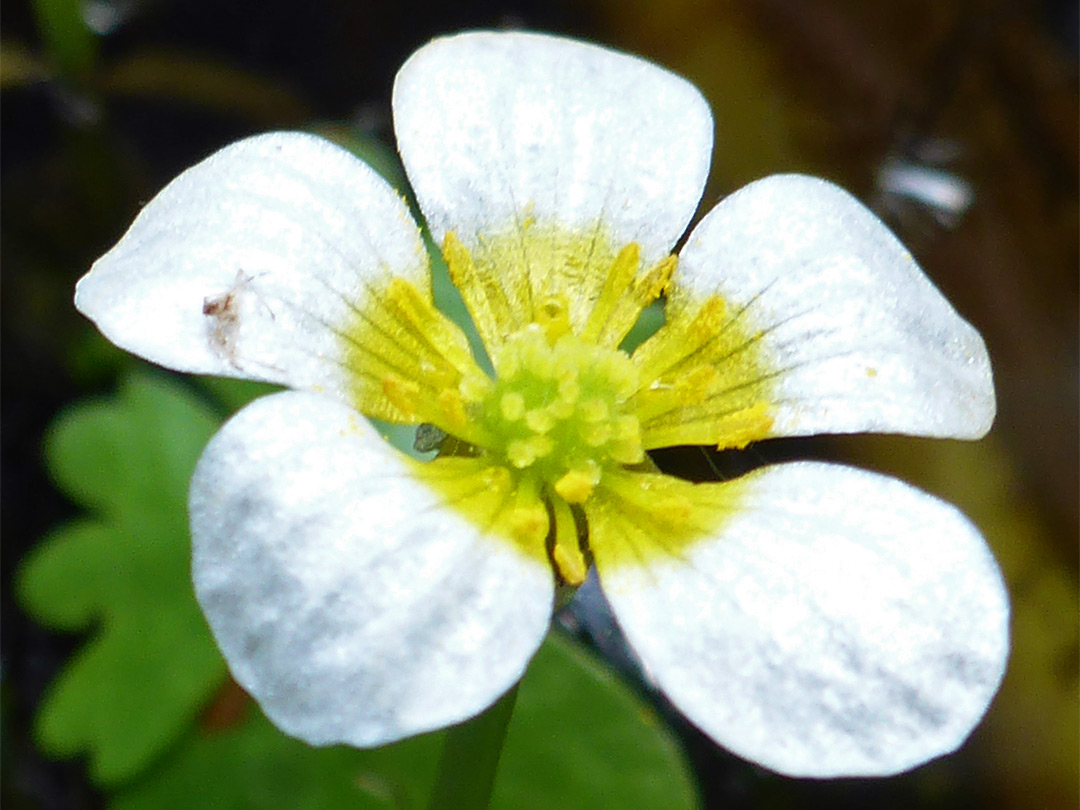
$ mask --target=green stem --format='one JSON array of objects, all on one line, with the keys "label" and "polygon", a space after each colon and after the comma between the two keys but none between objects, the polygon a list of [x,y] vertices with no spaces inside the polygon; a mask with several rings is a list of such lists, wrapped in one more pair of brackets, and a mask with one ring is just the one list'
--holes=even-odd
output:
[{"label": "green stem", "polygon": [[448,730],[438,768],[428,810],[485,810],[489,804],[496,771],[518,690],[517,684],[494,704],[481,714]]}]

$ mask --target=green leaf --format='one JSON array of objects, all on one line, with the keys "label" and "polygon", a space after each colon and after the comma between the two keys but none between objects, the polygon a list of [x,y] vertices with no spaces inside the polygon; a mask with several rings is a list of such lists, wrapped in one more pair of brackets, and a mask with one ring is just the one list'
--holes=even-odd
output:
[{"label": "green leaf", "polygon": [[374,136],[369,135],[354,127],[329,122],[312,127],[312,132],[337,144],[371,167],[400,194],[407,195],[407,202],[416,214],[417,209],[413,200],[404,169],[394,149]]},{"label": "green leaf", "polygon": [[[638,810],[692,810],[698,803],[685,758],[669,732],[662,727],[654,713],[602,665],[554,632],[534,659],[523,682],[496,779],[492,810],[587,810],[632,807]],[[279,733],[255,711],[245,723],[228,731],[210,734],[195,729],[183,746],[144,779],[116,796],[109,810],[213,810],[239,807],[267,809],[426,808],[444,733],[427,734],[370,751],[338,747],[316,750]]]},{"label": "green leaf", "polygon": [[698,806],[697,792],[683,751],[656,714],[606,667],[557,633],[551,633],[529,668],[521,686],[496,779],[492,810],[592,810],[596,808],[634,808],[638,810],[687,810]]},{"label": "green leaf", "polygon": [[215,403],[221,406],[223,413],[231,415],[257,398],[283,390],[281,386],[249,380],[207,376],[194,377],[195,382],[202,391],[206,392]]},{"label": "green leaf", "polygon": [[258,808],[262,810],[317,810],[422,807],[417,801],[430,788],[424,781],[428,762],[438,754],[439,738],[429,734],[383,749],[364,751],[342,747],[316,749],[282,735],[259,712],[252,710],[250,718],[236,729],[216,733],[194,732],[177,752],[142,781],[117,795],[108,807],[113,810],[231,810],[235,808]]},{"label": "green leaf", "polygon": [[48,536],[23,563],[16,582],[18,597],[31,615],[60,630],[93,630],[88,641],[49,688],[35,722],[35,739],[46,753],[59,758],[88,753],[92,778],[107,785],[133,777],[182,733],[224,678],[225,669],[194,598],[190,581],[186,497],[188,481],[200,451],[219,422],[199,401],[177,385],[146,375],[132,375],[113,399],[77,405],[56,420],[46,441],[46,461],[57,484],[75,501],[90,509],[94,516],[61,527]]},{"label": "green leaf", "polygon": [[665,322],[665,303],[659,300],[653,302],[642,311],[637,321],[625,337],[618,348],[630,355],[643,343],[663,326]]}]

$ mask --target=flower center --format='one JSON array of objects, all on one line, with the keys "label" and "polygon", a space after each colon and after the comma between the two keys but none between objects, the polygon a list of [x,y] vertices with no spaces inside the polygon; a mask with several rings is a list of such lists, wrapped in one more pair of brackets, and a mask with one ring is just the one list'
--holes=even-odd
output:
[{"label": "flower center", "polygon": [[436,308],[429,286],[400,276],[366,282],[340,331],[343,365],[351,374],[349,393],[358,412],[390,423],[427,425],[444,452],[430,462],[412,462],[412,472],[485,532],[508,540],[527,556],[550,561],[562,582],[578,586],[587,574],[594,537],[607,536],[607,554],[637,564],[655,543],[619,540],[628,521],[664,538],[663,551],[673,553],[696,538],[711,535],[732,498],[698,486],[646,470],[644,450],[681,444],[739,448],[771,434],[775,368],[765,356],[747,306],[731,313],[720,295],[669,298],[665,325],[629,355],[618,349],[644,309],[667,288],[677,265],[673,255],[643,267],[640,246],[631,242],[617,249],[599,226],[574,232],[525,220],[506,232],[485,235],[470,251],[448,231],[442,249],[450,278],[458,289],[494,366],[494,376],[480,369],[465,333]]},{"label": "flower center", "polygon": [[545,325],[534,323],[509,336],[493,357],[497,380],[480,404],[479,420],[491,440],[486,449],[509,467],[525,472],[572,504],[585,501],[599,482],[605,466],[640,463],[644,457],[638,419],[626,405],[639,386],[637,370],[624,352],[587,343],[568,331],[559,334],[557,318]]}]

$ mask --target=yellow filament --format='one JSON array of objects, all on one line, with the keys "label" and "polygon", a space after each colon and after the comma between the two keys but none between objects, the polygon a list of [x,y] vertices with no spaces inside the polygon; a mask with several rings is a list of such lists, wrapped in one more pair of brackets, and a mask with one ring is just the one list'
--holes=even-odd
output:
[{"label": "yellow filament", "polygon": [[525,322],[525,302],[522,298],[520,287],[523,280],[519,278],[511,278],[509,273],[494,273],[486,268],[477,268],[471,254],[452,232],[447,232],[443,240],[442,251],[452,281],[459,292],[486,346],[493,347]]},{"label": "yellow filament", "polygon": [[667,256],[640,276],[635,277],[640,263],[640,248],[632,243],[621,250],[610,266],[605,284],[581,332],[582,339],[600,346],[615,347],[619,344],[636,322],[643,310],[661,294],[670,280],[677,263],[676,256]]}]

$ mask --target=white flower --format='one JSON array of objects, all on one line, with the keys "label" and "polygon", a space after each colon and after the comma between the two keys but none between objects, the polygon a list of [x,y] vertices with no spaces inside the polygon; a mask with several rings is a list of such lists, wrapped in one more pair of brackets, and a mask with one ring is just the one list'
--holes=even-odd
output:
[{"label": "white flower", "polygon": [[[593,564],[622,628],[660,687],[705,733],[742,756],[788,775],[893,774],[956,748],[982,716],[1002,677],[1008,646],[1008,602],[997,566],[976,529],[952,507],[894,480],[841,466],[807,462],[776,465],[732,481],[695,485],[655,472],[643,451],[681,443],[736,447],[767,437],[866,431],[977,439],[989,429],[995,409],[989,361],[981,338],[947,303],[889,231],[851,196],[822,180],[790,175],[762,179],[722,201],[693,229],[677,262],[668,254],[694,213],[708,170],[713,124],[705,101],[688,82],[636,58],[564,39],[517,33],[471,33],[433,41],[412,56],[397,76],[393,104],[399,150],[421,206],[494,364],[494,377],[481,372],[461,331],[433,308],[426,252],[404,202],[368,167],[328,142],[300,133],[276,133],[237,142],[181,175],[147,205],[124,238],[80,281],[75,303],[116,344],[173,369],[274,381],[298,390],[257,400],[231,420],[209,444],[194,476],[190,498],[196,592],[234,675],[282,729],[313,744],[377,745],[460,721],[484,709],[519,678],[548,628],[557,583],[578,584]],[[392,450],[360,414],[397,422],[430,423],[454,437],[455,451],[423,465]],[[666,290],[666,326],[629,356],[616,348],[642,309]]]}]

